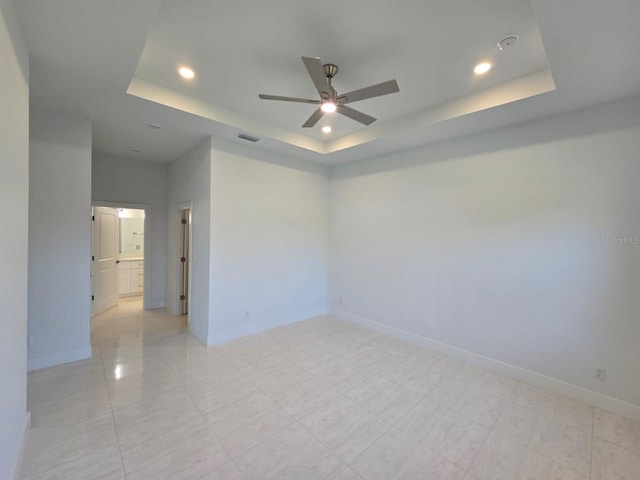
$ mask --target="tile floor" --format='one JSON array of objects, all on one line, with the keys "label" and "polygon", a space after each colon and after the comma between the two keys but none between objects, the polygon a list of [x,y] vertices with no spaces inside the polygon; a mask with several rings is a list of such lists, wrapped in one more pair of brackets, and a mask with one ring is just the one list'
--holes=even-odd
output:
[{"label": "tile floor", "polygon": [[140,301],[130,301],[94,318],[92,329],[94,358],[30,373],[28,393],[32,422],[20,478],[25,479],[132,479],[257,480],[282,479],[388,480],[399,479],[471,480],[640,480],[640,424],[329,316],[312,319],[206,349],[185,331],[183,319],[157,311],[142,311]]}]

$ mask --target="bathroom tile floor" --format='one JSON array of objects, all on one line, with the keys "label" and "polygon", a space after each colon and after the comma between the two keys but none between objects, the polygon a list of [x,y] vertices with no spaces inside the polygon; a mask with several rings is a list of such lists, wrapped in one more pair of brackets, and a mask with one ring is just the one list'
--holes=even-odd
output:
[{"label": "bathroom tile floor", "polygon": [[171,316],[161,311],[142,311],[140,300],[131,300],[92,319],[93,358],[29,373],[28,400],[32,419],[20,479],[78,479],[308,480],[317,479],[356,480],[432,479],[437,480],[640,480],[640,424],[632,421],[327,315],[206,348],[186,331],[184,318]]}]

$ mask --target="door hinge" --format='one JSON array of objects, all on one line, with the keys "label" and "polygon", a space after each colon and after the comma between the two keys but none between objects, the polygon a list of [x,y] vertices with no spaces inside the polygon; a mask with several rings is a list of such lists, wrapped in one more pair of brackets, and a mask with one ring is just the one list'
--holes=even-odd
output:
[{"label": "door hinge", "polygon": [[92,254],[91,260],[94,261],[95,260],[93,255]]},{"label": "door hinge", "polygon": [[95,216],[92,216],[92,221],[95,221]]},{"label": "door hinge", "polygon": [[180,261],[183,263],[186,262],[186,257],[181,257]]},{"label": "door hinge", "polygon": [[182,220],[181,218],[181,223],[183,224],[187,224],[187,220],[183,218]]},{"label": "door hinge", "polygon": [[94,301],[94,295],[92,295],[91,298],[92,301]]},{"label": "door hinge", "polygon": [[185,300],[186,298],[186,296],[184,295],[180,295],[180,300]]}]

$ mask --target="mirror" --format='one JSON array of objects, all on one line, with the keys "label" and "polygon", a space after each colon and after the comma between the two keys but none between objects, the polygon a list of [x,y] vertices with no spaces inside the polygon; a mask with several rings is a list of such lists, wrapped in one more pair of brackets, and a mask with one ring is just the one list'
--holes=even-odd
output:
[{"label": "mirror", "polygon": [[119,209],[120,252],[124,256],[143,256],[144,248],[144,210],[130,209]]}]

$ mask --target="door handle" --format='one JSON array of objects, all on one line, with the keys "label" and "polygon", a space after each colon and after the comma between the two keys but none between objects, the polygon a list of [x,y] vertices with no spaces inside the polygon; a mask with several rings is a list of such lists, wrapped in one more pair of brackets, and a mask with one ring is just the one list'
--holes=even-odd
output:
[{"label": "door handle", "polygon": [[116,260],[115,264],[116,263],[117,264],[121,263],[120,260]]}]

